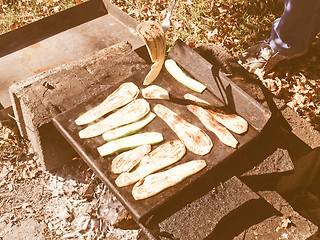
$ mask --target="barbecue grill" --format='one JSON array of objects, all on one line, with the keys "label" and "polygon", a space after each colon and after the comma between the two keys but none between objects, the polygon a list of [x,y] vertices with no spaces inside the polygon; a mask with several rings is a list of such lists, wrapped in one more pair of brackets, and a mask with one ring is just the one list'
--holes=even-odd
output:
[{"label": "barbecue grill", "polygon": [[[233,163],[237,165],[241,162],[238,158],[238,152],[254,143],[256,139],[267,123],[271,116],[270,112],[264,108],[252,98],[221,73],[214,75],[213,66],[193,50],[178,40],[168,56],[176,61],[196,79],[205,84],[208,88],[200,96],[218,108],[226,108],[235,112],[245,118],[250,124],[248,131],[244,134],[235,136],[240,143],[237,149],[233,149],[221,143],[215,135],[206,131],[214,143],[214,147],[210,153],[204,156],[198,156],[188,151],[186,155],[177,164],[194,159],[205,159],[207,164],[206,168],[183,182],[147,199],[137,201],[133,199],[131,192],[132,186],[120,188],[116,186],[114,181],[117,176],[111,172],[111,162],[115,155],[104,157],[99,156],[96,148],[104,143],[104,141],[101,136],[88,139],[80,139],[78,133],[83,127],[75,125],[74,121],[79,115],[101,102],[122,83],[121,82],[112,87],[102,94],[82,103],[74,108],[60,114],[53,119],[53,123],[61,133],[92,169],[126,207],[130,212],[136,221],[146,225],[147,220],[161,210],[163,206],[174,200],[177,194],[185,194],[186,190],[194,198],[193,189],[198,188],[203,178],[207,178],[219,170],[221,165]],[[172,102],[163,100],[148,100],[152,108],[156,104],[160,103],[167,106],[188,121],[204,129],[198,119],[186,110],[186,106],[182,98],[185,93],[196,94],[175,80],[164,69],[153,83],[167,89],[169,93],[175,96],[175,101]],[[161,132],[166,140],[178,139],[174,132],[158,117],[141,131],[154,131]],[[125,82],[133,82],[141,89],[143,88],[142,83],[148,69],[142,71],[122,81]]]},{"label": "barbecue grill", "polygon": [[[75,125],[74,120],[79,115],[102,101],[123,82],[132,81],[142,90],[142,82],[149,69],[145,69],[115,84],[103,93],[93,97],[68,110],[61,113],[52,119],[55,126],[63,136],[98,176],[108,187],[128,210],[150,239],[157,239],[157,224],[183,207],[211,192],[220,183],[237,174],[241,175],[248,165],[255,165],[267,155],[262,154],[261,159],[251,162],[252,158],[246,156],[256,156],[256,152],[269,147],[263,146],[266,133],[273,128],[271,111],[263,106],[244,91],[224,74],[213,64],[178,39],[167,56],[179,64],[184,71],[207,86],[205,92],[199,96],[219,108],[226,109],[238,114],[249,122],[249,130],[244,134],[235,136],[239,142],[238,149],[233,149],[222,144],[215,135],[206,130],[196,117],[186,111],[186,107],[183,98],[184,93],[196,94],[176,81],[163,69],[154,83],[165,88],[175,97],[174,101],[154,100],[148,100],[152,107],[158,103],[165,105],[193,124],[205,130],[215,144],[210,153],[202,157],[197,156],[189,152],[178,164],[193,159],[201,158],[207,161],[207,167],[203,170],[177,185],[167,189],[153,197],[143,200],[135,201],[131,194],[132,186],[118,188],[114,182],[116,175],[110,171],[110,162],[114,156],[101,157],[95,149],[104,143],[101,137],[97,137],[90,139],[80,139],[77,134],[82,127]],[[133,48],[146,62],[150,62],[145,47],[142,42],[133,30],[137,23],[105,1],[91,0],[83,5],[55,17],[60,19],[69,18],[69,14],[76,12],[83,17],[70,22],[59,29],[55,28],[47,30],[41,37],[36,31],[36,36],[23,43],[8,43],[17,36],[17,32],[4,36],[1,42],[9,45],[1,53],[3,57],[12,52],[17,52],[16,56],[10,56],[6,59],[0,59],[6,65],[5,60],[30,53],[40,53],[35,49],[42,49],[44,54],[48,48],[56,45],[49,37],[58,34],[56,38],[66,38],[69,45],[73,40],[76,26],[87,31],[86,24],[94,22],[94,26],[105,27],[104,31],[91,28],[87,35],[94,40],[94,45],[84,41],[79,43],[84,45],[81,53],[77,52],[77,46],[71,48],[69,56],[61,51],[56,59],[52,58],[44,65],[37,65],[41,60],[40,56],[27,70],[21,70],[6,77],[11,78],[15,73],[15,78],[30,76],[39,72],[78,58],[82,55],[110,46],[123,40],[129,41]],[[146,127],[141,131],[159,131],[164,135],[165,141],[178,138],[158,116],[151,124]],[[48,24],[52,26],[50,22],[39,22],[38,27],[42,29]],[[30,27],[25,27],[25,34]],[[25,60],[17,63],[26,64]],[[88,15],[83,15],[84,11]]]}]

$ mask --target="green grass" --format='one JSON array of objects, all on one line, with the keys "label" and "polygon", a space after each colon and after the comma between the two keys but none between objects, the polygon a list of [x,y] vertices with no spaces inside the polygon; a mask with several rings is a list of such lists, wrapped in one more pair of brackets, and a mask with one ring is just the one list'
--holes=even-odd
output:
[{"label": "green grass", "polygon": [[0,34],[10,31],[40,19],[71,7],[82,1],[76,0],[0,0]]},{"label": "green grass", "polygon": [[[212,42],[225,47],[231,53],[235,55],[255,42],[268,38],[273,21],[276,17],[280,17],[283,10],[283,2],[278,0],[266,0],[262,1],[244,0],[218,0],[214,1],[200,0],[178,0],[172,16],[172,26],[167,33],[168,45],[171,46],[174,41],[178,38],[192,45],[198,45]],[[4,33],[25,25],[60,11],[64,10],[84,1],[78,0],[0,0],[0,33]],[[171,1],[167,0],[110,0],[122,10],[127,13],[138,21],[153,20],[161,22],[164,18]]]},{"label": "green grass", "polygon": [[[189,0],[185,1],[178,1],[171,17],[172,26],[167,33],[168,45],[171,46],[174,41],[178,38],[191,45],[198,45],[212,42],[225,47],[231,53],[235,55],[256,42],[268,38],[269,36],[273,21],[282,14],[283,8],[283,2],[279,1],[255,1],[233,0],[218,0],[214,1],[200,0]],[[124,0],[112,0],[112,2],[138,21],[153,20],[160,22],[165,16],[165,12],[171,1],[152,1],[140,0],[136,1]]]}]

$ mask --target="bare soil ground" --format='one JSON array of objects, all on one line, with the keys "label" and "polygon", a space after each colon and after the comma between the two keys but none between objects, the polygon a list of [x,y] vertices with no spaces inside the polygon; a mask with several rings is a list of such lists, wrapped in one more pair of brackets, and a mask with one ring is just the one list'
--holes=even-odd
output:
[{"label": "bare soil ground", "polygon": [[6,240],[27,239],[123,239],[136,239],[140,231],[135,224],[123,228],[131,228],[127,230],[117,227],[119,217],[127,214],[123,207],[101,182],[100,182],[81,159],[76,158],[57,170],[50,172],[37,169],[33,154],[30,152],[20,157],[16,162],[8,161],[0,163],[0,239]]}]

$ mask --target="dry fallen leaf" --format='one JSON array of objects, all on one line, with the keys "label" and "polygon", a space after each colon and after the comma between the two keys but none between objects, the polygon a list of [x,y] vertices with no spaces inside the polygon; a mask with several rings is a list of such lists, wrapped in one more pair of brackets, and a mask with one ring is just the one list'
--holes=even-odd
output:
[{"label": "dry fallen leaf", "polygon": [[90,180],[89,179],[92,177],[90,175],[89,177],[89,172],[91,169],[92,168],[87,168],[85,172],[85,180],[86,182]]},{"label": "dry fallen leaf", "polygon": [[22,205],[22,209],[28,213],[35,213],[35,211],[31,206],[30,204],[25,203]]},{"label": "dry fallen leaf", "polygon": [[5,180],[1,180],[0,183],[0,187],[1,187],[6,184],[6,181]]},{"label": "dry fallen leaf", "polygon": [[13,183],[9,183],[8,186],[8,190],[11,192],[13,189]]},{"label": "dry fallen leaf", "polygon": [[60,11],[61,9],[61,7],[59,6],[55,6],[54,8],[53,6],[53,11],[56,13]]},{"label": "dry fallen leaf", "polygon": [[93,196],[90,194],[84,194],[83,197],[84,198],[89,202],[91,202],[93,200]]},{"label": "dry fallen leaf", "polygon": [[194,42],[188,42],[187,45],[192,48],[195,48],[196,46]]},{"label": "dry fallen leaf", "polygon": [[28,213],[35,213],[35,211],[31,206],[29,203],[23,203],[23,204],[13,208],[16,209],[20,209],[20,208],[27,212]]},{"label": "dry fallen leaf", "polygon": [[307,98],[299,93],[296,93],[294,96],[294,98],[296,102],[296,103],[300,105],[300,104],[304,104],[306,102]]},{"label": "dry fallen leaf", "polygon": [[263,69],[261,68],[257,68],[252,72],[257,75],[260,80],[263,80],[264,78],[265,73]]},{"label": "dry fallen leaf", "polygon": [[173,22],[173,26],[175,30],[183,29],[184,27],[184,22],[182,20],[178,20]]},{"label": "dry fallen leaf", "polygon": [[210,41],[214,40],[215,36],[219,34],[219,32],[217,28],[216,28],[212,31],[210,31],[206,33],[206,38]]},{"label": "dry fallen leaf", "polygon": [[0,169],[0,178],[1,180],[5,178],[8,174],[9,172],[8,168],[6,166],[2,166]]},{"label": "dry fallen leaf", "polygon": [[13,30],[17,28],[18,27],[18,23],[16,22],[15,22],[10,26],[10,30]]}]

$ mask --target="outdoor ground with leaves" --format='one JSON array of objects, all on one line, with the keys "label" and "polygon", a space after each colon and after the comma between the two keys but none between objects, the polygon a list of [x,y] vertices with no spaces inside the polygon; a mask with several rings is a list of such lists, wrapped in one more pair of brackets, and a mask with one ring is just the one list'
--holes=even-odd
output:
[{"label": "outdoor ground with leaves", "polygon": [[[181,39],[192,47],[197,47],[203,44],[213,43],[223,47],[227,52],[236,57],[240,55],[244,50],[257,42],[269,38],[273,21],[282,15],[284,4],[282,0],[258,0],[260,1],[226,0],[209,1],[201,0],[187,0],[185,1],[179,1],[178,0],[171,19],[172,25],[167,34],[168,45],[171,46],[176,39]],[[306,55],[302,57],[288,61],[284,61],[269,74],[259,78],[268,89],[277,97],[284,100],[290,107],[313,125],[316,129],[320,130],[320,34],[318,34]],[[151,1],[145,0],[136,1],[128,0],[112,0],[112,2],[138,21],[153,20],[160,22],[165,18],[166,13],[171,1],[155,0]]]},{"label": "outdoor ground with leaves", "polygon": [[[9,122],[0,122],[0,202],[2,207],[0,211],[0,240],[3,234],[18,239],[12,230],[23,226],[27,229],[34,226],[39,228],[39,232],[48,239],[60,239],[69,237],[73,234],[87,236],[98,236],[102,239],[116,239],[115,236],[127,236],[125,231],[120,233],[107,222],[111,216],[101,211],[100,206],[115,204],[111,202],[103,202],[104,197],[109,194],[101,184],[95,185],[96,196],[94,202],[88,202],[84,197],[88,185],[94,178],[93,174],[88,177],[88,169],[82,160],[77,159],[63,169],[53,173],[42,172],[37,167],[34,153],[26,140],[19,138],[13,121]],[[268,38],[274,20],[282,15],[283,7],[283,0],[217,0],[213,1],[201,0],[178,0],[171,19],[171,26],[167,33],[167,43],[169,51],[175,40],[180,39],[187,43],[190,47],[198,47],[203,44],[212,43],[219,45],[236,58],[243,50],[251,46],[256,42]],[[256,77],[277,97],[283,100],[293,109],[313,125],[316,129],[320,130],[320,35],[318,34],[306,55],[302,57],[281,63],[269,74],[263,77]],[[30,23],[89,0],[0,0],[0,34],[4,34]],[[138,21],[153,20],[160,22],[164,19],[171,0],[109,0]],[[79,174],[72,180],[69,175],[75,173]],[[133,230],[130,234],[137,235]],[[35,223],[29,219],[36,219]]]},{"label": "outdoor ground with leaves", "polygon": [[71,7],[85,1],[79,0],[0,0],[0,33],[4,33],[15,29],[48,16]]},{"label": "outdoor ground with leaves", "polygon": [[[171,17],[171,26],[167,33],[167,42],[169,50],[175,39],[181,39],[192,47],[197,47],[203,44],[214,43],[225,48],[231,54],[236,57],[240,55],[242,51],[257,42],[268,38],[274,20],[282,14],[284,6],[283,0],[261,0],[257,1],[231,0],[219,0],[213,1],[197,0],[178,1]],[[279,98],[284,100],[288,105],[313,125],[316,129],[320,130],[320,36],[319,34],[312,44],[308,53],[303,57],[283,62],[271,73],[260,79],[269,90]],[[86,1],[87,0],[0,0],[0,28],[2,33],[8,32],[24,25]],[[160,22],[164,19],[171,1],[167,0],[110,0],[123,11],[139,21],[152,20]]]}]

